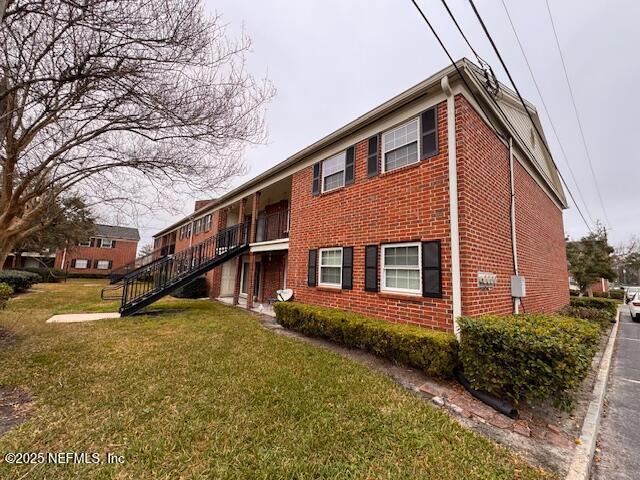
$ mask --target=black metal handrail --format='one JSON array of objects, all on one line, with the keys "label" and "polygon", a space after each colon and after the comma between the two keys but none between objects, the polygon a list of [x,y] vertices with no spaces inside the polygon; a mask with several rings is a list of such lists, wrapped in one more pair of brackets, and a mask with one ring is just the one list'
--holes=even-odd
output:
[{"label": "black metal handrail", "polygon": [[223,229],[214,236],[177,253],[162,258],[126,275],[122,278],[123,290],[121,308],[121,312],[131,307],[140,301],[168,289],[175,288],[178,283],[209,266],[217,259],[230,254],[239,249],[248,245],[250,224],[247,222]]},{"label": "black metal handrail", "polygon": [[112,283],[118,282],[126,275],[132,272],[163,258],[168,255],[174,253],[175,245],[170,246],[165,246],[157,248],[145,255],[138,257],[133,261],[110,271],[109,276]]},{"label": "black metal handrail", "polygon": [[262,214],[257,217],[256,224],[256,242],[262,242],[288,238],[290,225],[290,210],[282,210],[269,214]]}]

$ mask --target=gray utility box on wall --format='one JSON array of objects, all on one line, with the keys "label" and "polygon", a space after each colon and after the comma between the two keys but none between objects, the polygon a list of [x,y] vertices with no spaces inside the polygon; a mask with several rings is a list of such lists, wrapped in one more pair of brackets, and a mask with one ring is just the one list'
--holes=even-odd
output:
[{"label": "gray utility box on wall", "polygon": [[519,276],[513,275],[515,276],[511,276],[511,293],[512,297],[517,298],[522,298],[526,297],[526,284],[524,276]]}]

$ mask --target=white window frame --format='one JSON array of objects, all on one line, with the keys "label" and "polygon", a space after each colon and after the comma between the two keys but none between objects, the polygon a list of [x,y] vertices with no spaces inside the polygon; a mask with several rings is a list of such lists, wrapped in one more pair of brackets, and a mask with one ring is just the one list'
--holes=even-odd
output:
[{"label": "white window frame", "polygon": [[[380,250],[381,259],[380,257],[381,281],[380,290],[384,292],[398,293],[418,296],[422,296],[422,246],[421,242],[403,242],[405,243],[383,244]],[[414,247],[418,246],[418,264],[417,266],[419,282],[419,288],[414,290],[415,289],[394,288],[386,287],[386,276],[385,255],[385,251],[387,248],[408,247]],[[389,266],[389,269],[395,269],[393,270],[403,269],[402,267],[398,268],[397,266]],[[416,270],[413,268],[403,268],[406,270]]]},{"label": "white window frame", "polygon": [[[109,268],[109,260],[98,260],[97,265],[97,269],[102,270],[108,270]],[[106,266],[101,267],[101,264]]]},{"label": "white window frame", "polygon": [[[336,190],[345,186],[346,167],[346,149],[343,150],[324,159],[321,163],[321,172],[320,176],[321,188],[321,192],[323,193],[331,191]],[[342,179],[342,184],[338,186],[329,189],[325,189],[325,162],[333,159],[339,156],[343,156]],[[331,175],[333,175],[340,172],[340,170],[332,173]]]},{"label": "white window frame", "polygon": [[80,247],[90,247],[91,245],[91,239],[94,237],[90,237],[88,241],[86,242],[79,242],[78,245]]},{"label": "white window frame", "polygon": [[[381,133],[381,169],[382,173],[398,170],[420,162],[421,156],[421,122],[420,115],[386,130]],[[406,126],[414,121],[417,122],[417,158],[416,162],[413,162],[406,165],[389,170],[386,167],[386,153],[390,153],[386,151],[385,139],[385,135],[393,131]],[[407,143],[401,146],[396,146],[390,151],[396,150],[409,144]]]},{"label": "white window frame", "polygon": [[[318,270],[318,281],[317,283],[319,286],[333,288],[342,288],[343,268],[343,247],[331,247],[329,248],[323,248],[319,249]],[[322,267],[323,269],[322,261],[323,253],[329,251],[340,251],[340,263],[339,267],[340,271],[340,278],[339,283],[326,283],[321,281],[322,277]],[[331,268],[338,268],[338,266],[332,265],[328,265],[324,267]]]},{"label": "white window frame", "polygon": [[[87,259],[75,259],[75,263],[73,268],[80,269],[88,269],[89,267],[89,260]],[[85,262],[83,267],[78,266],[78,262]]]},{"label": "white window frame", "polygon": [[194,225],[194,235],[196,235],[200,233],[202,229],[202,219],[198,218],[200,219],[195,220]]},{"label": "white window frame", "polygon": [[210,213],[203,218],[203,231],[207,232],[211,229],[212,223],[212,216]]},{"label": "white window frame", "polygon": [[[102,248],[113,248],[113,239],[104,238],[100,238],[100,243],[99,247]],[[108,243],[109,246],[105,246],[105,242],[109,242]]]}]

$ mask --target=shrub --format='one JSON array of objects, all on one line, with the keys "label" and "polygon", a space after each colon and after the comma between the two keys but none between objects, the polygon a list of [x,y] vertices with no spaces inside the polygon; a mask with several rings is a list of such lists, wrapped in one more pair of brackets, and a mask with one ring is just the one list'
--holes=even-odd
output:
[{"label": "shrub", "polygon": [[623,300],[624,298],[624,291],[620,289],[612,289],[607,292],[593,292],[594,297],[603,298],[608,298],[616,300]]},{"label": "shrub", "polygon": [[575,290],[570,290],[569,293],[571,297],[576,297],[580,295],[580,292]]},{"label": "shrub", "polygon": [[614,316],[617,314],[618,304],[615,300],[606,299],[604,298],[579,297],[575,297],[570,299],[570,305],[576,307],[584,307],[605,310],[609,312]]},{"label": "shrub", "polygon": [[178,298],[182,298],[193,299],[207,297],[208,295],[208,288],[206,279],[203,275],[202,277],[198,277],[191,282],[181,287],[174,291],[171,295]]},{"label": "shrub", "polygon": [[599,343],[600,329],[588,321],[556,315],[532,315],[504,316],[464,317],[459,320],[461,334],[460,359],[466,376],[474,387],[502,398],[506,397],[517,403],[525,399],[534,400],[553,399],[557,405],[566,404],[570,394],[581,382],[588,372]]},{"label": "shrub", "polygon": [[5,308],[8,301],[11,296],[14,293],[13,289],[9,284],[5,283],[0,283],[0,310]]},{"label": "shrub", "polygon": [[612,315],[608,310],[577,306],[567,306],[559,312],[562,315],[575,318],[583,319],[599,325],[601,329],[605,329],[613,322],[615,322],[616,315]]},{"label": "shrub", "polygon": [[30,272],[15,270],[2,270],[0,273],[0,282],[5,283],[12,287],[15,293],[29,289],[32,285],[41,281],[40,275]]},{"label": "shrub", "polygon": [[453,334],[405,324],[396,324],[381,320],[366,317],[355,313],[292,302],[276,302],[274,307],[279,323],[285,327],[308,335],[322,337],[350,347],[362,349],[383,357],[420,369],[429,375],[440,377],[451,377],[457,362],[457,342]]},{"label": "shrub", "polygon": [[63,270],[52,268],[46,268],[24,268],[20,270],[37,274],[40,278],[43,283],[57,283],[65,278],[65,273]]}]

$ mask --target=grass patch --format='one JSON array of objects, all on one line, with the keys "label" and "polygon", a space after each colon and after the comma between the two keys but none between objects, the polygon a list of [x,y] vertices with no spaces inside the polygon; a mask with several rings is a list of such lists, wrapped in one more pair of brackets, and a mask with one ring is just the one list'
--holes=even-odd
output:
[{"label": "grass patch", "polygon": [[207,478],[310,478],[539,479],[550,475],[529,466],[504,449],[463,428],[445,414],[382,375],[330,352],[262,329],[256,318],[238,309],[207,301],[166,299],[154,307],[175,313],[78,324],[44,324],[45,319],[56,313],[115,310],[115,303],[99,302],[99,287],[85,287],[82,280],[41,286],[44,291],[11,302],[0,315],[0,326],[14,331],[19,341],[0,349],[0,386],[24,386],[36,398],[31,419],[0,438],[0,452],[111,452],[126,457],[124,465],[9,465],[0,461],[0,478],[107,478],[130,479]]}]

